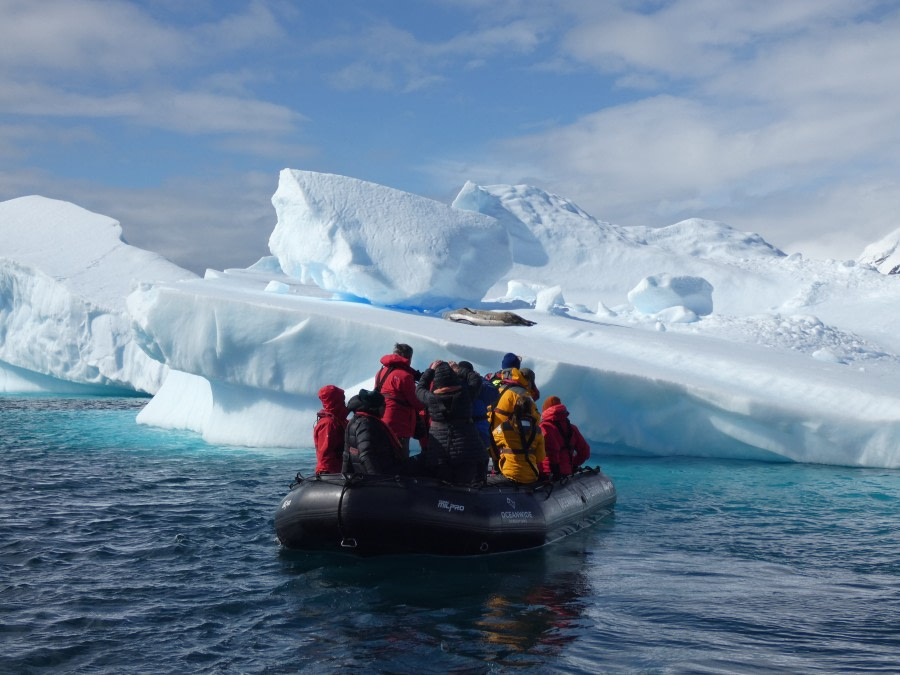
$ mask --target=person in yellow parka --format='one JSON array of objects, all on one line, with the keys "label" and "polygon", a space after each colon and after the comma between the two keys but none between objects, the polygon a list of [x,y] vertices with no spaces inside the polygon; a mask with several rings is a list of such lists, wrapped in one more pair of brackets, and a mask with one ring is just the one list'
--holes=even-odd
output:
[{"label": "person in yellow parka", "polygon": [[[525,368],[512,367],[503,371],[503,377],[498,382],[498,399],[493,405],[488,407],[487,415],[490,434],[504,421],[509,420],[517,400],[522,396],[530,397],[534,402],[540,394],[535,394],[535,374],[531,369]],[[492,437],[489,449],[495,470],[499,470],[499,460],[498,449]]]},{"label": "person in yellow parka", "polygon": [[545,458],[544,440],[540,428],[540,416],[533,401],[529,396],[522,394],[517,397],[510,413],[493,431],[493,441],[498,457],[498,470],[508,479],[525,485],[539,481],[541,463]]},{"label": "person in yellow parka", "polygon": [[522,396],[530,397],[535,402],[539,397],[535,383],[535,375],[533,370],[526,368],[519,369],[514,367],[506,371],[503,379],[498,382],[499,396],[497,401],[488,412],[489,427],[492,430],[509,417],[517,400]]}]

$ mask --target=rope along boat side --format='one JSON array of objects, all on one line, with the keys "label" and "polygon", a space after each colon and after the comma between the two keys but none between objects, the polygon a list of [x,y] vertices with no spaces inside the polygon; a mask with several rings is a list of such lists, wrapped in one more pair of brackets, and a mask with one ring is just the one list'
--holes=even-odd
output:
[{"label": "rope along boat side", "polygon": [[449,555],[474,555],[505,552],[540,547],[581,529],[611,513],[617,497],[613,482],[598,468],[590,468],[554,482],[520,485],[504,480],[473,487],[451,485],[429,478],[398,476],[344,476],[340,474],[325,474],[299,479],[282,501],[275,515],[275,528],[279,541],[288,549],[343,550],[361,554],[396,553],[425,553]]}]

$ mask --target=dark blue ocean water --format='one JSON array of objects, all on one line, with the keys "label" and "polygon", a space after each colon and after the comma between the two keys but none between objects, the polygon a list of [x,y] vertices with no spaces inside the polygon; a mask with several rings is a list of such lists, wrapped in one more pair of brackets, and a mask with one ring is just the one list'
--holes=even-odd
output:
[{"label": "dark blue ocean water", "polygon": [[900,471],[730,461],[601,457],[601,464],[616,482],[620,500],[612,519],[542,551],[474,559],[446,559],[418,556],[365,559],[280,551],[272,530],[272,515],[295,472],[313,468],[311,449],[262,451],[208,446],[192,435],[137,426],[133,421],[143,399],[0,398],[0,672],[267,672],[510,672],[791,673],[900,672]]}]

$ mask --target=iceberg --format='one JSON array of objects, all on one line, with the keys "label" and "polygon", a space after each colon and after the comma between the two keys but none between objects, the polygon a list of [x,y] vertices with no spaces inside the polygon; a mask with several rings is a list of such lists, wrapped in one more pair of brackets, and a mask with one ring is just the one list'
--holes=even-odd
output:
[{"label": "iceberg", "polygon": [[436,358],[469,360],[483,372],[498,368],[504,352],[525,354],[525,363],[536,371],[542,393],[560,396],[591,441],[642,454],[710,456],[900,468],[900,398],[895,387],[900,365],[895,356],[883,360],[873,352],[855,353],[854,364],[874,362],[880,373],[823,361],[815,355],[825,341],[814,341],[802,351],[741,343],[710,335],[676,332],[674,323],[664,334],[650,330],[633,317],[616,323],[588,314],[559,315],[520,309],[516,312],[539,323],[531,327],[486,328],[448,322],[432,317],[309,295],[297,284],[289,293],[269,294],[263,281],[236,280],[228,272],[221,277],[138,288],[128,300],[146,349],[175,370],[138,417],[140,423],[195,430],[210,442],[291,447],[308,445],[318,403],[315,394],[321,385],[331,383],[350,391],[372,386],[379,359],[397,340],[412,344],[420,369]]},{"label": "iceberg", "polygon": [[149,358],[134,342],[125,300],[136,281],[169,282],[196,276],[157,255],[125,244],[118,221],[88,211],[71,203],[30,195],[0,203],[0,387],[0,391],[15,392],[96,393],[130,392],[155,393],[166,376],[167,365]]},{"label": "iceberg", "polygon": [[[866,266],[786,256],[757,237],[705,222],[686,224],[650,239],[646,230],[606,227],[569,203],[520,186],[483,188],[469,184],[465,191],[508,231],[514,263],[506,275],[523,280],[509,285],[531,297],[512,301],[487,293],[476,308],[512,309],[535,326],[482,327],[442,321],[433,314],[358,303],[319,287],[310,276],[288,274],[268,260],[245,270],[209,271],[204,279],[142,285],[127,299],[140,345],[174,372],[137,418],[140,423],[194,430],[211,442],[249,445],[308,446],[318,403],[315,392],[326,383],[351,391],[372,386],[379,359],[398,341],[414,346],[414,364],[421,369],[435,359],[468,359],[482,372],[496,370],[506,352],[521,354],[537,375],[542,394],[560,396],[598,450],[654,455],[707,456],[899,468],[900,464],[900,359],[895,317],[880,311],[900,300],[900,287]],[[597,287],[618,290],[624,300],[648,269],[694,282],[676,287],[677,304],[650,317],[627,303],[610,309],[599,299],[596,314],[569,297]],[[535,202],[531,221],[501,213],[504,202],[490,195],[514,196],[524,215],[526,202]],[[359,211],[348,183],[342,196],[332,194],[339,184],[328,179],[329,200]],[[304,241],[293,242],[310,266],[332,264],[328,248],[317,262]],[[404,260],[403,247],[393,247],[382,262],[390,267]],[[289,261],[295,254],[282,239],[278,261]],[[710,271],[716,275],[716,312],[711,305]],[[348,220],[332,220],[334,238],[342,227],[357,227]]]},{"label": "iceberg", "polygon": [[380,185],[342,176],[286,169],[281,172],[278,187],[272,199],[278,220],[268,245],[286,273],[336,294],[363,299],[374,304],[436,310],[480,300],[491,285],[506,272],[512,262],[505,228],[493,218]]},{"label": "iceberg", "polygon": [[[0,205],[3,239],[0,352],[2,386],[121,388],[155,393],[138,415],[138,423],[195,431],[210,442],[252,446],[309,447],[321,385],[335,384],[349,392],[372,385],[381,358],[398,341],[414,346],[414,366],[422,369],[434,359],[470,360],[480,372],[496,371],[505,352],[516,352],[535,373],[543,396],[560,396],[600,457],[609,452],[655,456],[678,455],[900,468],[900,333],[895,309],[900,299],[896,275],[885,275],[866,264],[786,256],[757,237],[708,221],[684,222],[666,233],[604,225],[566,200],[523,186],[469,186],[465,189],[484,214],[488,246],[507,251],[511,265],[473,274],[478,284],[465,288],[449,270],[462,270],[457,260],[415,289],[399,277],[357,275],[331,246],[310,245],[319,234],[272,236],[272,254],[246,269],[208,270],[202,279],[122,242],[118,223],[71,205],[33,197]],[[402,239],[416,232],[402,215],[421,198],[301,171],[304,199],[321,213],[340,203],[342,217],[328,218],[332,241],[357,241],[363,248],[391,239],[379,262],[387,269],[398,269],[410,260]],[[448,298],[464,299],[475,310],[512,310],[534,325],[480,326],[445,321],[432,309]],[[694,280],[686,285],[669,284],[668,306],[650,315],[627,301],[628,293],[647,277]],[[356,285],[337,285],[305,270],[328,268]],[[276,228],[299,216],[307,207],[285,205]],[[634,298],[657,302],[665,283]],[[360,239],[360,218],[346,216],[365,212],[371,233]],[[478,251],[480,236],[462,236],[470,253]],[[297,184],[295,172],[281,178]],[[372,210],[375,194],[384,202]]]}]

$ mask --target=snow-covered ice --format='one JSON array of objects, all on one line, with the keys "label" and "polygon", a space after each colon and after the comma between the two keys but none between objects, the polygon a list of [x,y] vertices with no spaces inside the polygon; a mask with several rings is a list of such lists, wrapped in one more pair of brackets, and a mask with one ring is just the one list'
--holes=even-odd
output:
[{"label": "snow-covered ice", "polygon": [[[410,294],[404,278],[356,279],[353,292],[298,270],[330,268],[351,276],[345,258],[335,262],[331,243],[315,249],[309,238],[273,237],[273,255],[244,270],[208,270],[205,277],[141,282],[126,300],[137,344],[172,373],[138,417],[141,423],[194,430],[213,442],[267,446],[309,446],[320,386],[333,383],[349,391],[372,386],[379,359],[399,340],[415,347],[414,366],[422,368],[436,358],[469,360],[481,371],[495,370],[505,352],[516,352],[536,372],[542,396],[560,395],[602,459],[604,452],[727,457],[900,468],[900,332],[898,276],[882,274],[869,264],[786,256],[761,238],[709,221],[691,220],[658,230],[605,225],[563,198],[524,186],[477,186],[467,183],[454,205],[483,212],[503,227],[512,264],[491,280],[476,272],[480,292],[448,280],[453,293],[435,285]],[[377,186],[303,173],[305,205],[281,203],[278,228],[315,204],[344,205],[328,217],[331,240],[363,242],[386,270],[408,265],[408,249],[396,244],[413,233],[409,219],[394,216],[416,200]],[[483,327],[445,322],[435,310],[453,296],[474,308],[514,310],[535,326]],[[423,304],[401,310],[377,305],[393,294]],[[365,211],[372,233],[359,240],[359,217]],[[630,292],[651,276],[658,284],[628,297]],[[372,248],[380,240],[395,242],[392,247]]]},{"label": "snow-covered ice", "polygon": [[167,369],[164,364],[151,360],[134,343],[124,302],[135,281],[174,281],[196,276],[157,255],[125,244],[119,222],[69,203],[32,195],[0,203],[0,391],[108,392],[112,389],[153,393],[159,388]]},{"label": "snow-covered ice", "polygon": [[699,277],[683,276],[672,276],[667,274],[644,277],[628,294],[628,300],[635,309],[646,314],[656,314],[665,310],[683,308],[692,314],[701,316],[711,314],[713,310],[712,292],[713,288],[709,282]]},{"label": "snow-covered ice", "polygon": [[849,355],[848,364],[825,362],[813,355],[824,342],[815,340],[818,326],[801,322],[793,327],[801,349],[773,347],[717,338],[717,328],[737,328],[729,321],[711,327],[710,333],[669,330],[660,334],[633,315],[617,323],[588,314],[559,315],[519,308],[520,315],[539,321],[534,327],[485,328],[451,323],[432,317],[306,295],[299,284],[288,294],[266,295],[264,282],[240,278],[240,273],[228,273],[218,278],[157,286],[135,292],[129,301],[151,349],[178,371],[140,414],[140,422],[193,429],[212,442],[287,446],[307,443],[318,402],[314,394],[323,383],[334,383],[350,391],[371,384],[379,359],[397,340],[412,344],[419,368],[436,358],[471,360],[480,370],[496,369],[505,351],[519,352],[537,373],[542,394],[561,396],[590,439],[640,453],[775,459],[890,467],[900,466],[900,398],[895,387],[900,368],[896,358],[867,351]]},{"label": "snow-covered ice", "polygon": [[384,186],[342,176],[287,169],[281,172],[278,188],[272,200],[278,219],[268,245],[286,273],[335,293],[361,298],[378,305],[441,309],[450,305],[478,301],[511,265],[506,229],[494,219]]},{"label": "snow-covered ice", "polygon": [[871,265],[884,274],[900,274],[900,228],[885,236],[880,240],[867,246],[857,260],[863,264]]},{"label": "snow-covered ice", "polygon": [[[597,308],[599,301],[611,307],[627,302],[627,295],[642,278],[662,274],[677,276],[687,274],[704,278],[717,290],[715,300],[726,312],[745,314],[767,310],[782,299],[783,284],[777,263],[785,255],[757,235],[738,231],[715,221],[692,219],[663,228],[623,227],[598,220],[567,199],[530,186],[478,186],[469,182],[462,189],[452,205],[493,216],[507,229],[512,246],[513,266],[487,293],[487,297],[499,297],[509,292],[511,298],[523,288],[523,281],[545,287],[560,286],[567,301]],[[517,282],[515,290],[508,285],[511,280]]]}]

